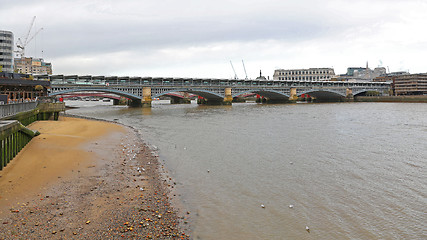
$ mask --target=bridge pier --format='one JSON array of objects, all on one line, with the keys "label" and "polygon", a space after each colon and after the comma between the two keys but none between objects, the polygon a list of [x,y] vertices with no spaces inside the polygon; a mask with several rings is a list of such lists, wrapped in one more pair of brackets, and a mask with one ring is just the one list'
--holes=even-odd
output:
[{"label": "bridge pier", "polygon": [[113,99],[113,105],[119,105],[120,100],[118,99]]},{"label": "bridge pier", "polygon": [[144,108],[151,108],[152,99],[151,96],[151,87],[143,87],[143,97],[141,101],[141,106]]},{"label": "bridge pier", "polygon": [[290,88],[290,95],[289,100],[292,101],[296,101],[298,98],[297,93],[297,89],[295,88]]},{"label": "bridge pier", "polygon": [[224,90],[225,96],[223,100],[223,105],[232,105],[233,98],[232,95],[232,89],[230,88],[225,88],[225,92]]},{"label": "bridge pier", "polygon": [[203,105],[232,105],[233,100],[232,93],[232,89],[230,88],[225,88],[224,95],[226,96],[223,98],[211,98],[207,99],[199,96],[197,102],[198,104]]},{"label": "bridge pier", "polygon": [[354,98],[354,96],[351,88],[347,88],[346,91],[346,99],[351,100],[355,99]]}]

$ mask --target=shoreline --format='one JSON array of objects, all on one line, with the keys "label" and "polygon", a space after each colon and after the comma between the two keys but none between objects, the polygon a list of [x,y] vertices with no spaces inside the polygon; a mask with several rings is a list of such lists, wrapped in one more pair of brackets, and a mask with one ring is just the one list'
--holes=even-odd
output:
[{"label": "shoreline", "polygon": [[[90,119],[79,116],[66,115],[61,115],[59,122],[43,122],[52,125],[67,125],[67,121],[79,123],[83,129],[77,129],[77,132],[88,131],[96,124],[103,132],[92,138],[85,139],[76,144],[76,150],[66,168],[62,166],[64,170],[52,169],[54,174],[45,181],[38,182],[39,188],[32,186],[32,191],[25,190],[23,194],[17,193],[13,200],[7,199],[14,194],[4,191],[4,187],[20,181],[19,177],[9,182],[10,172],[20,172],[21,168],[17,169],[13,168],[23,164],[22,158],[28,159],[31,154],[31,145],[36,145],[53,137],[52,133],[47,133],[47,129],[40,128],[41,135],[34,139],[18,155],[11,165],[0,172],[0,202],[3,207],[0,213],[0,224],[2,228],[0,239],[30,238],[79,239],[83,238],[90,239],[132,238],[145,239],[157,238],[180,239],[187,239],[191,237],[185,233],[178,210],[172,203],[171,191],[174,185],[162,176],[163,167],[157,156],[142,139],[137,130],[119,123],[96,119]],[[72,138],[77,141],[82,139],[70,133],[64,135],[60,130],[53,142],[60,144],[66,144],[66,148],[61,149],[62,153],[68,148],[68,140]],[[41,171],[51,168],[49,166],[40,166],[39,174],[47,175]],[[16,192],[24,188],[9,188]],[[37,122],[28,128],[38,127]],[[116,128],[109,132],[109,127]],[[76,155],[79,150],[81,155]]]}]

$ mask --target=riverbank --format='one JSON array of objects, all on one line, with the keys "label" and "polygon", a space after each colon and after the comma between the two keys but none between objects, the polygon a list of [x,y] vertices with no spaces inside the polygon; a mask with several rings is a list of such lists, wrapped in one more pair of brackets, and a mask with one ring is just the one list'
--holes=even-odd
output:
[{"label": "riverbank", "polygon": [[113,123],[64,117],[60,117],[60,121],[40,121],[32,124],[28,128],[40,131],[41,135],[33,139],[0,174],[0,239],[115,239],[120,238],[145,239],[155,238],[184,239],[190,238],[180,229],[178,213],[170,204],[168,185],[172,184],[161,178],[159,171],[160,165],[156,156],[141,140],[134,130]]},{"label": "riverbank", "polygon": [[427,103],[427,96],[423,95],[413,95],[409,96],[359,96],[355,97],[354,101],[357,102],[403,102],[422,103]]}]

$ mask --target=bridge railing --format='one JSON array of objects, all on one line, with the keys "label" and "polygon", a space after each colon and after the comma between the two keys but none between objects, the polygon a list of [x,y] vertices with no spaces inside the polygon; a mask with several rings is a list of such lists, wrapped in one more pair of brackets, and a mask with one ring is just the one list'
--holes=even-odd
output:
[{"label": "bridge railing", "polygon": [[6,117],[17,114],[18,113],[32,110],[36,108],[37,107],[37,103],[36,101],[33,101],[29,102],[14,103],[8,104],[1,104],[0,107],[0,119]]}]

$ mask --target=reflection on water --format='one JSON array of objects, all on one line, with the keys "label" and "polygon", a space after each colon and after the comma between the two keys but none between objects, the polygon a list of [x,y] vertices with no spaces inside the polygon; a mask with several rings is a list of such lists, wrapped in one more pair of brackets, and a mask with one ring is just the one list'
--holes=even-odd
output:
[{"label": "reflection on water", "polygon": [[141,108],[142,115],[151,115],[152,113],[151,108]]},{"label": "reflection on water", "polygon": [[426,239],[426,184],[425,170],[427,166],[427,108],[426,104],[386,103],[294,104],[282,105],[237,104],[223,106],[172,105],[154,102],[152,109],[137,109],[115,106],[92,106],[66,111],[70,113],[112,120],[118,118],[120,122],[138,128],[148,142],[159,147],[161,157],[174,176],[186,207],[191,211],[193,235],[196,239]]}]

